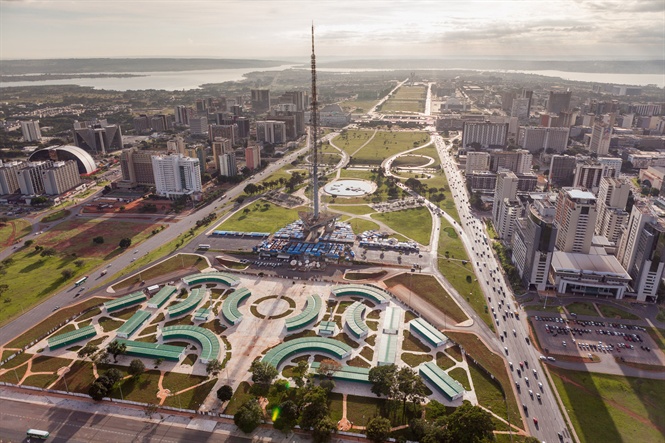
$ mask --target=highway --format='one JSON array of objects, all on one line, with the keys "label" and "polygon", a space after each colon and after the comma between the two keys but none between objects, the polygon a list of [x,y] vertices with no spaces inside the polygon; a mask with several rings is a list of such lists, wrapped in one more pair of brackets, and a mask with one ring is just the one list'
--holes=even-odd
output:
[{"label": "highway", "polygon": [[[546,380],[539,362],[540,353],[528,342],[528,326],[526,314],[520,310],[492,251],[482,222],[472,214],[466,189],[466,184],[449,151],[450,147],[436,134],[434,138],[462,223],[456,226],[464,232],[460,237],[464,243],[475,270],[480,284],[488,300],[488,305],[492,311],[499,339],[503,336],[502,342],[504,357],[513,364],[510,374],[516,384],[518,403],[523,409],[523,414],[528,418],[527,423],[531,434],[544,442],[572,442],[553,392]],[[519,319],[512,313],[518,311]],[[520,369],[520,362],[523,362],[524,369]]]}]

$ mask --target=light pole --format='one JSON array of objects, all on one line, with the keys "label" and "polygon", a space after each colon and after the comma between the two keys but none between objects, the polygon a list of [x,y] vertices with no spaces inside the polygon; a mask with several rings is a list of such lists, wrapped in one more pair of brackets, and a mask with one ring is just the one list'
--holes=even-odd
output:
[{"label": "light pole", "polygon": [[68,392],[69,392],[68,387],[66,380],[66,371],[63,375],[63,380],[65,384],[66,390]]}]

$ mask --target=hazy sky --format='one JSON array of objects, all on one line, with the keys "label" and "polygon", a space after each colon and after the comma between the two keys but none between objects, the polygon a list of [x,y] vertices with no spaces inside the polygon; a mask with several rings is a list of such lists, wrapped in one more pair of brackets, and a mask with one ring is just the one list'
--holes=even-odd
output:
[{"label": "hazy sky", "polygon": [[0,0],[0,59],[147,56],[203,56],[233,58],[266,58],[307,57],[309,50],[309,27],[313,19],[316,27],[318,57],[371,58],[396,57],[425,58],[453,57],[590,58],[665,58],[665,0],[512,0],[490,1],[474,0],[400,1],[358,0],[243,0],[177,1],[145,0],[25,0]]}]

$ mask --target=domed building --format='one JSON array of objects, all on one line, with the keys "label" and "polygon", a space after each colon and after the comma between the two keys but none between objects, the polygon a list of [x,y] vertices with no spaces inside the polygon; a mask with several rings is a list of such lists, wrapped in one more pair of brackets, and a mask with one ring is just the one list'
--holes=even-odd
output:
[{"label": "domed building", "polygon": [[77,163],[79,174],[83,175],[87,175],[91,174],[97,170],[95,162],[91,155],[82,149],[72,145],[64,145],[60,146],[54,146],[39,150],[32,153],[29,158],[29,161],[40,161],[44,160],[61,161],[73,160]]}]

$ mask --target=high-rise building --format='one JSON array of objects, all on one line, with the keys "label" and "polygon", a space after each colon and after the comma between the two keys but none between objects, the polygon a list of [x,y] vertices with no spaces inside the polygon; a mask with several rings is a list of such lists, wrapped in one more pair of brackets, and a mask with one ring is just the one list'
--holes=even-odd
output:
[{"label": "high-rise building", "polygon": [[172,129],[173,126],[171,116],[163,114],[157,114],[151,118],[150,123],[153,130],[157,132],[163,132]]},{"label": "high-rise building", "polygon": [[622,163],[622,158],[606,157],[598,157],[597,160],[599,164],[603,166],[603,177],[619,177],[621,171]]},{"label": "high-rise building", "polygon": [[260,146],[256,145],[245,148],[246,165],[248,169],[253,170],[259,168],[261,163]]},{"label": "high-rise building", "polygon": [[233,152],[231,141],[229,139],[219,138],[212,142],[212,154],[214,161],[216,171],[221,171],[220,158],[223,154],[228,154]]},{"label": "high-rise building", "polygon": [[57,195],[62,194],[72,189],[81,184],[80,176],[78,171],[78,167],[75,161],[70,160],[68,161],[62,161],[54,162],[52,166],[41,171],[42,175],[42,179],[44,186],[44,193],[48,195]]},{"label": "high-rise building", "polygon": [[562,188],[559,192],[557,199],[556,213],[554,222],[558,230],[556,245],[557,249],[564,252],[579,253],[588,254],[589,252],[594,231],[597,216],[596,201],[596,197],[590,192],[575,188]]},{"label": "high-rise building", "polygon": [[179,125],[183,125],[185,126],[189,125],[189,119],[195,115],[194,111],[192,108],[181,105],[175,107],[175,123]]},{"label": "high-rise building", "polygon": [[40,141],[42,138],[38,121],[20,121],[23,139],[26,142]]},{"label": "high-rise building", "polygon": [[292,104],[296,105],[296,111],[303,111],[307,110],[308,106],[308,94],[304,91],[287,91],[278,98],[279,103],[288,104]]},{"label": "high-rise building", "polygon": [[599,156],[604,156],[608,154],[612,135],[612,126],[596,122],[593,127],[589,145],[589,151],[596,154]]},{"label": "high-rise building", "polygon": [[529,118],[530,106],[530,98],[526,97],[522,97],[513,99],[511,109],[511,117],[517,117],[520,124],[528,122]]},{"label": "high-rise building", "polygon": [[663,277],[665,250],[665,227],[648,202],[636,201],[632,209],[628,223],[621,238],[617,254],[617,258],[632,278],[631,287],[636,296],[638,301],[656,301],[658,287]]},{"label": "high-rise building", "polygon": [[178,197],[184,195],[190,195],[194,193],[201,192],[202,188],[199,161],[197,158],[186,157],[179,154],[167,156],[159,155],[152,156],[152,163],[155,180],[156,193],[161,196],[172,197]]},{"label": "high-rise building", "polygon": [[252,108],[255,113],[263,113],[268,111],[271,105],[270,100],[270,90],[260,89],[253,89],[250,91],[251,95],[251,104]]},{"label": "high-rise building", "polygon": [[510,242],[513,236],[516,222],[517,219],[522,216],[523,206],[517,201],[510,201],[507,197],[503,201],[499,202],[499,208],[497,218],[495,225],[496,231],[499,239]]},{"label": "high-rise building", "polygon": [[134,130],[136,134],[143,134],[149,132],[151,128],[151,120],[146,114],[142,114],[133,119],[133,124]]},{"label": "high-rise building", "polygon": [[118,150],[123,148],[121,129],[119,125],[109,125],[106,120],[93,120],[82,122],[74,121],[74,141],[76,145],[91,154],[96,155],[100,155],[105,154],[110,151]]},{"label": "high-rise building", "polygon": [[526,217],[516,220],[512,243],[512,255],[511,260],[515,265],[525,286],[541,291],[546,289],[548,281],[548,275],[557,236],[557,229],[553,224],[555,212],[554,206],[546,199],[536,200],[526,208]]},{"label": "high-rise building", "polygon": [[44,184],[42,176],[42,171],[52,167],[53,161],[48,161],[30,162],[24,163],[22,168],[17,171],[17,176],[21,193],[24,195],[41,195],[45,193]]},{"label": "high-rise building", "polygon": [[24,163],[17,161],[10,162],[4,162],[0,164],[0,195],[13,194],[20,190],[20,187],[18,179],[18,172],[22,167]]},{"label": "high-rise building", "polygon": [[548,127],[520,127],[518,138],[518,143],[522,148],[532,152],[536,152],[542,150],[552,150],[558,153],[565,151],[567,147],[569,135],[569,128],[563,127],[558,128]]},{"label": "high-rise building", "polygon": [[563,111],[567,111],[570,109],[571,93],[570,91],[562,92],[550,91],[548,97],[546,109],[548,113],[558,114]]},{"label": "high-rise building", "polygon": [[623,226],[627,223],[629,215],[625,210],[630,190],[630,186],[628,182],[624,180],[611,177],[605,177],[601,179],[598,193],[597,208],[597,217],[595,229],[595,234],[604,236],[612,243],[617,244],[621,234]]},{"label": "high-rise building", "polygon": [[[230,125],[208,125],[208,138],[211,142],[217,138],[225,138],[231,140],[232,146],[239,146],[240,142],[239,132],[239,128],[238,124],[234,124]],[[247,138],[249,133],[247,132]]]},{"label": "high-rise building", "polygon": [[465,168],[467,174],[473,171],[489,171],[490,165],[490,154],[486,152],[472,151],[468,151],[466,157],[466,170]]},{"label": "high-rise building", "polygon": [[515,202],[517,193],[518,179],[516,175],[511,171],[502,170],[497,173],[497,178],[493,204],[493,215],[492,219],[495,225],[497,222],[501,205],[506,198],[510,202]]},{"label": "high-rise building", "polygon": [[228,152],[230,153],[221,154],[219,157],[219,162],[220,166],[219,168],[219,172],[221,176],[234,177],[238,174],[237,167],[236,157],[234,152]]},{"label": "high-rise building", "polygon": [[152,156],[160,154],[159,151],[140,150],[135,147],[123,150],[120,156],[120,163],[122,175],[122,179],[118,183],[118,187],[123,188],[132,188],[138,186],[155,186],[155,179],[152,166]]},{"label": "high-rise building", "polygon": [[282,121],[269,120],[265,121],[256,121],[257,129],[257,141],[261,142],[265,142],[273,144],[279,144],[287,142],[286,129],[286,124]]},{"label": "high-rise building", "polygon": [[473,122],[472,122],[464,122],[462,141],[462,148],[466,148],[473,144],[478,143],[482,148],[495,147],[502,147],[506,146],[509,127],[508,123]]},{"label": "high-rise building", "polygon": [[523,174],[531,171],[533,158],[532,154],[525,150],[517,150],[513,151],[490,151],[490,171],[497,172],[501,169],[506,169],[514,172],[517,174]]},{"label": "high-rise building", "polygon": [[573,183],[573,187],[585,188],[593,193],[597,193],[599,188],[600,182],[604,175],[605,168],[604,166],[594,162],[587,161],[585,162],[576,163]]},{"label": "high-rise building", "polygon": [[206,150],[205,146],[196,146],[185,149],[185,156],[190,158],[194,158],[199,160],[199,166],[201,178],[205,174],[207,161]]},{"label": "high-rise building", "polygon": [[208,127],[208,120],[206,116],[198,116],[190,118],[190,130],[193,135],[202,135],[207,133]]},{"label": "high-rise building", "polygon": [[560,187],[568,187],[572,186],[574,178],[575,170],[577,164],[577,160],[575,157],[564,155],[553,155],[551,159],[549,170],[549,179],[550,185]]}]

